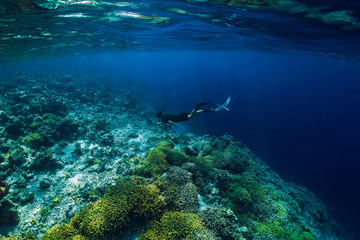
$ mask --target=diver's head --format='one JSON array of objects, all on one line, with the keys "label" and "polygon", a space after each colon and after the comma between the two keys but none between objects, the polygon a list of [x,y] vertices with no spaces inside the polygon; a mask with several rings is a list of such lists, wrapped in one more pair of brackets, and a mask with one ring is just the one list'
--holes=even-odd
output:
[{"label": "diver's head", "polygon": [[163,113],[164,112],[159,111],[156,113],[156,117],[160,119],[161,117],[162,119]]}]

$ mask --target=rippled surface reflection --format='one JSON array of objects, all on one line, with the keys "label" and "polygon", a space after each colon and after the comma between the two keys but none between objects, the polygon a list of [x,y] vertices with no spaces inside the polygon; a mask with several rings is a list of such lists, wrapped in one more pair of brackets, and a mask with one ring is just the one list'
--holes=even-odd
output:
[{"label": "rippled surface reflection", "polygon": [[185,49],[208,50],[227,50],[249,48],[259,48],[272,51],[281,51],[290,52],[297,51],[351,58],[358,58],[360,51],[358,44],[360,34],[359,7],[352,1],[344,1],[341,5],[339,0],[334,4],[330,1],[317,1],[316,5],[293,0],[260,1],[218,0],[207,0],[185,1],[180,0],[166,1],[133,1],[123,2],[119,1],[71,0],[5,0],[0,3],[0,40],[1,63],[11,62],[20,58],[30,58],[49,55],[76,54],[113,49],[152,50],[180,50]]}]

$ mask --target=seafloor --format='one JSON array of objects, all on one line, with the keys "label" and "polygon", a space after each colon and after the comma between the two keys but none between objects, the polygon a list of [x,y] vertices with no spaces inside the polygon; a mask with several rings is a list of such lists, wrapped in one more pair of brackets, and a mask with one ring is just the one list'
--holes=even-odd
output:
[{"label": "seafloor", "polygon": [[151,102],[137,97],[133,92],[116,88],[99,77],[56,74],[20,75],[2,82],[0,88],[0,171],[0,233],[4,235],[1,239],[205,239],[307,240],[316,239],[338,239],[341,229],[330,216],[324,204],[306,188],[284,181],[241,142],[235,142],[231,136],[215,137],[207,135],[199,136],[189,133],[176,133],[171,126],[156,125],[155,109]]}]

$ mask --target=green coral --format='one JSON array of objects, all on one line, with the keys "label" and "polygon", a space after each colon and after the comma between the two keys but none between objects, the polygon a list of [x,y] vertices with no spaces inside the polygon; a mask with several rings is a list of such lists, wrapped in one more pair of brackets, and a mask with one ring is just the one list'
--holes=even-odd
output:
[{"label": "green coral", "polygon": [[41,134],[36,132],[30,132],[28,136],[25,137],[20,139],[21,143],[24,143],[32,147],[36,148],[40,148],[43,144],[44,140]]},{"label": "green coral", "polygon": [[72,218],[71,223],[79,230],[82,235],[97,238],[101,238],[112,234],[116,232],[122,234],[124,228],[129,222],[131,218],[151,219],[161,214],[166,204],[160,194],[159,189],[153,185],[145,185],[143,179],[137,178],[129,179],[121,180],[107,192],[103,198],[98,200],[94,203],[90,203],[87,207]]},{"label": "green coral", "polygon": [[181,166],[184,163],[188,161],[188,157],[183,153],[179,150],[177,149],[159,148],[166,156],[166,161],[171,165]]},{"label": "green coral", "polygon": [[150,150],[148,151],[146,157],[144,162],[143,160],[143,167],[139,170],[141,175],[143,175],[149,177],[153,177],[158,176],[165,172],[168,168],[168,164],[166,160],[166,156],[165,153],[158,148],[154,148],[156,149]]},{"label": "green coral", "polygon": [[64,224],[63,222],[63,224],[56,226],[54,226],[47,231],[42,238],[42,240],[72,240],[77,239],[85,240],[88,239],[84,237],[80,235],[79,236],[78,230],[76,230],[72,224]]},{"label": "green coral", "polygon": [[160,190],[154,185],[138,185],[128,193],[130,194],[129,201],[132,205],[132,213],[135,217],[139,217],[147,220],[148,219],[154,218],[160,214],[161,214],[165,206],[164,199],[160,195]]},{"label": "green coral", "polygon": [[256,223],[257,229],[255,236],[257,235],[261,236],[265,236],[269,239],[273,239],[292,240],[315,240],[316,236],[312,233],[306,231],[300,232],[300,233],[294,230],[287,226],[287,227],[282,226],[278,221],[266,221],[268,222],[260,223]]},{"label": "green coral", "polygon": [[34,234],[33,234],[29,232],[22,234],[18,236],[15,236],[11,235],[7,237],[1,236],[0,234],[0,240],[37,240],[37,239]]},{"label": "green coral", "polygon": [[174,146],[172,142],[168,141],[162,141],[157,144],[153,150],[148,150],[145,159],[141,161],[142,167],[134,169],[136,174],[142,175],[148,177],[157,177],[167,171],[170,165],[175,165],[179,166],[188,161],[189,160],[188,156],[181,152],[180,150],[171,148]]},{"label": "green coral", "polygon": [[50,211],[48,207],[44,207],[46,208],[41,208],[40,211],[40,217],[44,218],[48,216],[49,215],[49,211]]},{"label": "green coral", "polygon": [[197,168],[200,172],[204,178],[213,178],[214,176],[214,170],[213,161],[213,157],[209,156],[199,156],[197,157],[192,157],[188,160],[191,162],[195,164],[196,164]]},{"label": "green coral", "polygon": [[203,223],[197,214],[178,212],[167,212],[162,216],[160,220],[150,222],[147,227],[145,232],[140,235],[139,240],[152,240],[175,239],[193,239],[195,234],[202,231],[204,227]]},{"label": "green coral", "polygon": [[37,130],[40,128],[48,126],[59,126],[69,124],[74,124],[70,119],[64,118],[54,114],[50,113],[46,113],[41,117],[41,121],[37,121],[33,122],[30,126],[32,129]]},{"label": "green coral", "polygon": [[78,228],[83,235],[88,236],[95,238],[99,238],[103,237],[112,232],[116,231],[120,231],[128,224],[129,220],[128,216],[129,212],[129,208],[128,203],[122,198],[117,200],[111,199],[100,199],[94,203],[90,203],[85,209],[73,217],[71,223],[77,228]]},{"label": "green coral", "polygon": [[160,191],[155,185],[151,184],[146,185],[144,178],[132,178],[128,179],[120,179],[116,186],[113,186],[105,195],[104,199],[116,199],[123,196],[131,207],[130,212],[131,216],[135,217],[139,217],[145,219],[149,219],[153,218],[162,213],[165,206],[165,201],[160,195]]},{"label": "green coral", "polygon": [[222,194],[229,199],[228,207],[230,207],[235,213],[239,215],[244,214],[250,211],[253,204],[257,201],[264,197],[268,192],[264,185],[263,185],[257,180],[256,176],[246,173],[242,174],[242,175],[230,178],[228,182],[225,190]]},{"label": "green coral", "polygon": [[217,168],[227,170],[233,173],[242,173],[249,164],[249,161],[245,158],[244,158],[242,153],[241,152],[240,148],[233,143],[232,142],[222,151],[223,150],[218,150],[212,151],[211,155],[213,158],[214,166]]},{"label": "green coral", "polygon": [[52,203],[51,201],[50,207],[55,207],[59,205],[61,200],[61,196],[60,195],[56,195],[58,196],[54,196],[52,199]]},{"label": "green coral", "polygon": [[159,142],[156,145],[156,147],[162,148],[173,149],[175,144],[174,143],[173,141],[169,140],[163,140]]},{"label": "green coral", "polygon": [[79,124],[68,118],[64,118],[50,113],[47,113],[41,116],[40,121],[38,120],[34,122],[30,125],[32,132],[40,133],[42,135],[43,139],[42,145],[49,146],[53,146],[56,140],[63,140],[74,134],[76,134],[78,130]]}]

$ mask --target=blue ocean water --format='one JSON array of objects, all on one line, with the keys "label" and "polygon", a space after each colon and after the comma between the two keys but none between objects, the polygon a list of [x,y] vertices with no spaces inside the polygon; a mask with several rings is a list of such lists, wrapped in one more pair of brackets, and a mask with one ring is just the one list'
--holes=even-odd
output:
[{"label": "blue ocean water", "polygon": [[[119,88],[127,88],[138,96],[154,103],[154,109],[172,113],[191,111],[197,102],[209,102],[222,103],[231,95],[230,111],[202,114],[183,125],[197,134],[223,135],[229,134],[246,145],[286,179],[304,185],[313,191],[332,208],[333,212],[353,236],[359,233],[360,219],[359,163],[360,129],[360,61],[359,4],[355,1],[295,1],[293,7],[303,8],[303,11],[291,11],[291,7],[272,6],[256,8],[251,5],[231,5],[229,1],[201,1],[131,1],[127,2],[105,1],[82,1],[73,7],[73,2],[55,5],[50,0],[39,6],[39,1],[19,1],[14,5],[7,0],[0,4],[1,55],[0,75],[2,80],[21,74],[58,72],[100,76]],[[316,8],[323,5],[330,5],[320,11]]]},{"label": "blue ocean water", "polygon": [[208,52],[185,51],[181,52],[127,52],[107,53],[75,57],[51,59],[3,68],[2,73],[14,74],[19,72],[23,74],[36,73],[57,72],[98,75],[120,88],[124,87],[136,93],[137,97],[149,99],[154,102],[154,109],[172,113],[191,111],[197,102],[210,102],[221,103],[231,95],[230,111],[225,111],[200,115],[184,125],[190,130],[200,134],[222,135],[229,134],[246,144],[253,151],[286,179],[304,185],[313,191],[331,207],[332,213],[344,222],[351,232],[358,232],[360,209],[358,205],[360,199],[358,174],[360,167],[358,154],[360,129],[360,99],[358,94],[360,90],[360,63],[356,61],[301,54],[268,53],[257,51],[228,51]]}]

